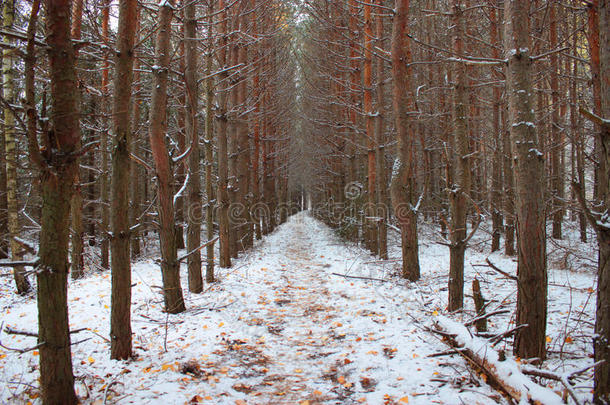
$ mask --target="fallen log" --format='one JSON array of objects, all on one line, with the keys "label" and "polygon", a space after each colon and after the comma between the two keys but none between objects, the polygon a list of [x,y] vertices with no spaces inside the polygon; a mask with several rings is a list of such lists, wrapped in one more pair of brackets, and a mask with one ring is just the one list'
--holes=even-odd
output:
[{"label": "fallen log", "polygon": [[546,405],[564,404],[562,398],[549,388],[541,386],[535,383],[522,372],[518,363],[509,358],[503,358],[493,349],[488,345],[486,340],[472,336],[469,330],[463,325],[443,316],[439,316],[436,321],[434,327],[431,331],[440,333],[443,337],[443,341],[451,347],[455,348],[457,353],[464,358],[476,369],[485,375],[487,383],[503,392],[517,403],[528,403]]}]

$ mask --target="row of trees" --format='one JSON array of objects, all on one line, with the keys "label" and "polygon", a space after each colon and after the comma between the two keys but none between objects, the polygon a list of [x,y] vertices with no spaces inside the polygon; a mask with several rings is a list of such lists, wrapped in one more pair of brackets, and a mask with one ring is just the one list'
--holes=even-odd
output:
[{"label": "row of trees", "polygon": [[[595,346],[595,360],[606,362],[596,368],[595,400],[601,403],[610,395],[608,343],[610,337],[609,310],[607,231],[607,119],[607,74],[608,2],[430,0],[413,2],[407,0],[358,2],[317,0],[306,3],[309,14],[302,53],[304,129],[324,153],[323,164],[312,169],[316,177],[310,186],[319,217],[352,240],[360,240],[375,254],[387,259],[387,233],[395,219],[402,238],[402,277],[416,282],[420,277],[417,222],[420,215],[439,221],[441,240],[450,250],[448,311],[461,310],[464,299],[464,259],[466,247],[485,216],[492,219],[491,251],[499,250],[503,239],[505,254],[518,257],[517,325],[528,325],[517,332],[513,347],[520,358],[546,358],[547,271],[547,219],[551,227],[551,238],[563,239],[565,220],[577,221],[581,241],[587,241],[587,221],[596,231],[600,247]],[[353,199],[352,186],[362,191]]]},{"label": "row of trees", "polygon": [[[39,314],[41,384],[45,403],[76,403],[71,362],[67,304],[68,276],[83,277],[86,264],[112,270],[111,358],[126,359],[132,355],[130,320],[130,262],[140,255],[152,230],[159,234],[165,311],[177,314],[185,309],[180,280],[180,262],[187,261],[189,291],[200,292],[203,286],[202,253],[205,249],[206,282],[214,282],[214,242],[219,235],[218,265],[229,268],[232,259],[286,219],[292,203],[308,195],[317,214],[351,240],[361,240],[372,253],[387,259],[387,231],[398,228],[402,244],[402,276],[414,282],[420,278],[417,220],[422,215],[438,221],[443,242],[450,249],[449,311],[463,307],[465,249],[486,214],[492,218],[492,250],[499,250],[503,238],[505,254],[518,256],[517,323],[529,325],[516,333],[515,352],[520,357],[545,359],[547,218],[552,222],[552,238],[562,238],[567,210],[579,222],[580,238],[587,239],[587,220],[597,234],[600,249],[595,358],[606,361],[596,368],[594,400],[607,401],[610,386],[609,233],[605,214],[610,204],[609,86],[610,12],[606,1],[424,0],[412,4],[407,0],[281,2],[277,0],[218,0],[148,3],[119,0],[118,17],[109,0],[89,4],[80,0],[8,1],[3,2],[3,110],[5,124],[0,166],[0,207],[8,213],[0,227],[1,253],[10,254],[18,293],[30,290],[26,267],[35,268]],[[25,251],[32,250],[24,223],[31,224],[39,241],[36,261],[23,261]]]},{"label": "row of trees", "polygon": [[[8,227],[0,226],[3,257],[10,256],[18,292],[25,295],[31,289],[25,267],[35,268],[38,303],[41,384],[44,404],[77,403],[73,385],[67,295],[69,272],[73,278],[83,277],[86,265],[112,271],[111,359],[131,358],[131,261],[138,257],[150,231],[159,233],[165,312],[176,313],[186,310],[180,280],[180,262],[187,261],[189,290],[195,294],[203,291],[202,252],[205,248],[206,282],[215,282],[214,266],[229,267],[233,258],[288,218],[292,199],[299,202],[300,194],[289,192],[289,159],[294,119],[296,66],[291,56],[291,5],[273,0],[159,2],[153,5],[131,0],[120,0],[117,12],[109,0],[88,3],[82,0],[15,2],[3,1],[3,67],[4,135],[2,144],[2,196]],[[27,241],[26,234],[39,239],[37,253]],[[215,233],[219,233],[219,261],[214,258]],[[37,260],[23,261],[25,249],[37,254]],[[24,219],[35,225],[35,233],[22,226]],[[36,180],[28,191],[23,185],[28,178]],[[32,205],[23,204],[27,193]],[[178,257],[181,247],[187,252]]]}]

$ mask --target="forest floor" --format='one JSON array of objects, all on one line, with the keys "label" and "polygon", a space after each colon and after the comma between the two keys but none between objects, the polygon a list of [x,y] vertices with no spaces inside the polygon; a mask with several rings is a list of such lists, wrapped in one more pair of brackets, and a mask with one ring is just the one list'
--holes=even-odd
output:
[{"label": "forest floor", "polygon": [[[208,286],[203,294],[184,293],[188,310],[182,314],[168,316],[162,312],[159,265],[152,259],[133,264],[133,324],[135,359],[125,362],[109,360],[109,336],[110,275],[96,272],[69,285],[71,328],[87,328],[73,336],[73,358],[77,392],[83,403],[130,403],[279,404],[422,403],[468,404],[504,403],[504,399],[458,356],[427,357],[448,347],[424,328],[445,311],[448,249],[435,243],[431,232],[421,243],[422,281],[411,284],[397,277],[397,262],[378,262],[359,247],[342,242],[331,230],[306,213],[299,213],[235,261],[233,269],[218,269],[219,282]],[[550,271],[548,340],[551,353],[546,367],[559,372],[591,364],[591,324],[595,308],[594,279],[586,261],[588,244],[574,249],[569,258],[562,257],[569,246],[558,246],[550,254],[564,261],[560,269]],[[497,266],[515,274],[515,261],[498,253],[490,256],[484,252],[484,234],[467,253],[467,282],[477,275],[491,304],[489,310],[507,308],[509,313],[492,318],[489,328],[500,332],[510,327],[516,295],[514,282],[485,267],[477,267],[489,256]],[[39,402],[37,351],[20,353],[0,347],[0,402]],[[0,280],[0,303],[3,325],[35,332],[37,315],[34,297],[15,297],[9,277]],[[2,344],[12,349],[35,346],[36,338],[1,333]],[[589,397],[592,384],[589,373],[576,389],[583,399]],[[465,314],[451,316],[456,320],[472,318],[472,304],[467,301]],[[375,278],[382,281],[347,278],[340,275]],[[399,256],[395,244],[391,252],[393,257]]]}]

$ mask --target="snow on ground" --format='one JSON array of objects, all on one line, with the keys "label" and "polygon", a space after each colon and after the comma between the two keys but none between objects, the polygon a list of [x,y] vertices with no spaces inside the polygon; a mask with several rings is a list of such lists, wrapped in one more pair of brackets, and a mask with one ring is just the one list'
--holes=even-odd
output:
[{"label": "snow on ground", "polygon": [[[133,323],[135,358],[126,362],[109,360],[109,336],[110,273],[96,273],[69,285],[71,327],[88,329],[73,335],[73,341],[86,340],[73,346],[73,361],[78,394],[84,403],[200,403],[209,404],[378,403],[443,403],[447,404],[504,402],[500,395],[487,386],[459,357],[426,357],[447,349],[443,343],[424,329],[446,306],[448,249],[432,242],[435,236],[428,232],[421,245],[422,280],[412,285],[396,276],[398,262],[379,263],[359,247],[341,242],[331,230],[305,213],[299,213],[233,263],[233,268],[217,270],[220,282],[208,286],[203,294],[188,294],[184,273],[185,298],[188,310],[183,314],[167,316],[162,310],[160,267],[153,259],[133,264]],[[556,371],[571,370],[589,364],[591,324],[595,303],[594,280],[590,272],[569,269],[550,271],[548,340],[552,358],[544,365]],[[467,254],[466,313],[452,318],[459,320],[472,314],[469,283],[475,275],[480,279],[484,295],[493,301],[490,310],[504,303],[511,313],[492,318],[491,329],[500,332],[509,328],[516,300],[515,283],[484,267],[471,266],[485,262],[484,231],[478,242]],[[38,402],[38,359],[35,351],[22,354],[0,348],[0,403]],[[37,312],[34,298],[15,297],[10,277],[0,281],[0,303],[4,326],[37,331]],[[6,347],[23,348],[36,345],[36,338],[2,333],[0,339]],[[516,266],[513,260],[498,253],[489,257],[499,267],[514,274]],[[586,399],[592,385],[589,375],[578,391]],[[385,282],[346,278],[335,274],[385,279]],[[572,268],[583,260],[570,258]],[[399,257],[395,245],[391,256]]]}]

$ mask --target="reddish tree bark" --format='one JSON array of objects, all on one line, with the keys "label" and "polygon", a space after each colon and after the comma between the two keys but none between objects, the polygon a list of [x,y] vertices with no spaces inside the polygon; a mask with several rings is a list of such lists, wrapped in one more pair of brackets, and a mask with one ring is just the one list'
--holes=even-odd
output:
[{"label": "reddish tree bark", "polygon": [[39,251],[40,263],[37,275],[37,294],[39,329],[38,337],[40,344],[40,382],[44,404],[74,404],[78,402],[74,389],[74,379],[72,370],[67,298],[67,285],[69,268],[68,253],[69,237],[70,203],[75,177],[78,169],[76,157],[80,146],[80,135],[78,125],[79,106],[74,53],[70,33],[71,0],[46,0],[46,26],[51,85],[51,130],[44,135],[47,139],[46,144],[55,146],[46,152],[51,155],[47,161],[48,167],[41,173],[42,203],[41,231]]},{"label": "reddish tree bark", "polygon": [[161,268],[162,273],[165,310],[170,313],[178,313],[185,310],[179,274],[179,263],[177,259],[176,233],[172,184],[173,186],[172,164],[165,141],[167,126],[167,85],[170,66],[170,44],[171,22],[173,15],[173,5],[171,1],[162,0],[159,10],[159,28],[157,33],[155,51],[155,67],[153,75],[150,114],[149,118],[150,126],[150,143],[155,165],[158,187],[158,198],[159,232],[162,259]]},{"label": "reddish tree bark", "polygon": [[397,161],[392,175],[391,192],[394,214],[399,222],[401,230],[402,256],[402,276],[414,282],[420,278],[420,272],[418,254],[417,216],[415,209],[417,200],[415,187],[416,181],[414,170],[414,134],[410,114],[415,111],[415,106],[411,82],[412,74],[410,66],[411,58],[410,44],[406,37],[409,11],[409,0],[396,0],[391,49],[393,86],[392,90],[394,118],[396,123],[396,137],[398,145]]},{"label": "reddish tree bark", "polygon": [[137,23],[137,0],[121,0],[119,4],[119,16],[117,41],[118,49],[115,66],[113,113],[113,133],[114,139],[112,157],[112,184],[111,227],[112,231],[111,252],[112,289],[111,294],[111,359],[126,359],[132,356],[131,322],[131,284],[129,198],[130,184],[130,150],[132,133],[130,122],[130,111],[133,77],[134,46]]}]

